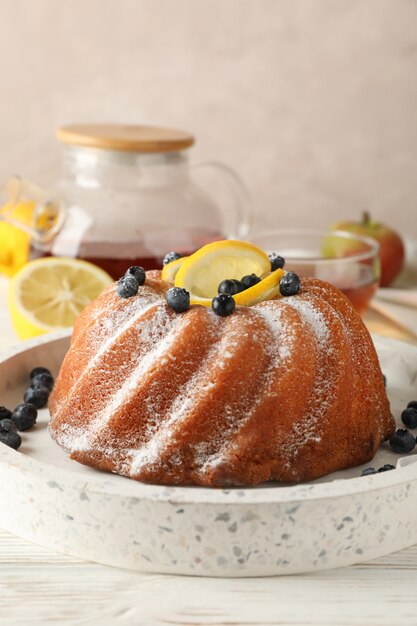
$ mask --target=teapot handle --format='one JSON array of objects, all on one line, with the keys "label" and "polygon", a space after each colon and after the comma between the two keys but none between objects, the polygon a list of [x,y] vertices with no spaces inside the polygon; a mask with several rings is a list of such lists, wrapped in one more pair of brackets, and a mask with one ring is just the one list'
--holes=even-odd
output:
[{"label": "teapot handle", "polygon": [[246,239],[251,228],[253,215],[252,202],[249,192],[239,175],[229,166],[221,162],[215,161],[206,161],[191,165],[191,170],[197,170],[210,169],[225,175],[229,182],[228,186],[232,188],[234,193],[233,214],[233,220],[232,225],[226,230],[230,231],[227,234],[229,239]]}]

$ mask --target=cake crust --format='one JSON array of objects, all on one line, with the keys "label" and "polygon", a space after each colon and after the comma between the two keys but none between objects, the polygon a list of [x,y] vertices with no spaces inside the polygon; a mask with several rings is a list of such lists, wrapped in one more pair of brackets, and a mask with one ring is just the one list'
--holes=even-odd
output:
[{"label": "cake crust", "polygon": [[329,473],[371,461],[379,446],[395,429],[376,352],[366,327],[347,299],[338,289],[317,279],[303,278],[300,292],[294,296],[265,301],[252,307],[239,307],[228,318],[219,318],[208,308],[197,306],[177,315],[166,304],[164,294],[168,288],[158,271],[147,272],[146,283],[133,298],[120,299],[113,285],[83,311],[75,325],[73,337],[50,400],[50,434],[71,458],[85,464],[155,484],[216,486],[253,485],[272,480],[283,482],[309,481]]}]

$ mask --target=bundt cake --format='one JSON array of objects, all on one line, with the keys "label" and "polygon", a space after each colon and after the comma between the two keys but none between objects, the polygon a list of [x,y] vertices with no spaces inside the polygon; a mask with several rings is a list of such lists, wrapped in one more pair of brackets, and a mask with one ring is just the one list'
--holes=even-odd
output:
[{"label": "bundt cake", "polygon": [[302,278],[298,294],[266,300],[251,306],[239,306],[225,318],[204,306],[193,306],[178,314],[166,302],[165,294],[170,286],[162,280],[160,271],[150,271],[133,297],[121,297],[116,284],[106,289],[78,318],[70,345],[50,400],[52,438],[76,461],[148,483],[213,486],[252,485],[271,480],[292,482],[312,480],[333,471],[371,461],[381,443],[393,433],[394,425],[376,352],[368,331],[348,300],[336,287],[316,279]]}]

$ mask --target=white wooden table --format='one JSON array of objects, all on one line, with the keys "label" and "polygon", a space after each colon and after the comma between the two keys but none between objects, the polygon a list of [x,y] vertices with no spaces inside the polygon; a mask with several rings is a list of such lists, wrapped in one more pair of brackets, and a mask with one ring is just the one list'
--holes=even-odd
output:
[{"label": "white wooden table", "polygon": [[[255,579],[207,579],[143,574],[116,569],[71,558],[29,543],[0,530],[0,626],[22,626],[60,623],[74,625],[166,625],[170,624],[193,625],[321,625],[367,625],[417,626],[417,546],[369,563],[337,570],[301,576]],[[0,350],[15,342],[5,304],[6,282],[0,279]],[[8,506],[0,497],[0,506]]]}]

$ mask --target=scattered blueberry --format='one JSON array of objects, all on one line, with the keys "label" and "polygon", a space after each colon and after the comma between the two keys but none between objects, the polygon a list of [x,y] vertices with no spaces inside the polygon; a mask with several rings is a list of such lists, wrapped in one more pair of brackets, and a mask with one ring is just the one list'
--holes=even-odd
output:
[{"label": "scattered blueberry", "polygon": [[0,421],[0,430],[4,432],[16,432],[17,428],[13,421],[10,419],[6,418]]},{"label": "scattered blueberry", "polygon": [[407,404],[407,408],[412,408],[417,410],[417,401],[411,401]]},{"label": "scattered blueberry", "polygon": [[235,302],[232,296],[226,293],[222,293],[215,297],[212,301],[212,308],[215,314],[220,316],[225,317],[231,314],[235,309]]},{"label": "scattered blueberry", "polygon": [[49,395],[49,389],[43,386],[36,385],[31,387],[25,392],[24,397],[24,402],[29,403],[33,405],[38,409],[45,407],[48,401]]},{"label": "scattered blueberry", "polygon": [[20,447],[21,443],[21,438],[17,431],[16,427],[14,423],[11,419],[4,419],[0,421],[0,442],[16,450]]},{"label": "scattered blueberry", "polygon": [[252,273],[251,275],[247,275],[242,278],[241,280],[241,284],[242,284],[244,289],[247,289],[255,285],[261,281],[261,278]]},{"label": "scattered blueberry", "polygon": [[12,412],[10,410],[3,406],[0,406],[0,420],[6,419],[10,419],[11,417]]},{"label": "scattered blueberry", "polygon": [[183,288],[174,287],[169,289],[166,293],[166,302],[176,313],[180,313],[185,311],[189,309],[190,305],[190,295],[188,291]]},{"label": "scattered blueberry", "polygon": [[146,275],[144,268],[140,266],[132,266],[130,267],[129,267],[125,274],[125,278],[127,276],[133,276],[136,280],[139,286],[141,286],[145,283]]},{"label": "scattered blueberry", "polygon": [[390,464],[386,464],[384,465],[378,469],[378,473],[385,472],[385,471],[394,470],[395,468],[395,466]]},{"label": "scattered blueberry", "polygon": [[416,441],[415,437],[411,434],[409,430],[405,429],[398,429],[394,433],[389,440],[390,448],[395,452],[400,454],[407,453],[412,451],[416,445]]},{"label": "scattered blueberry", "polygon": [[31,380],[31,386],[41,386],[45,387],[51,392],[54,386],[54,379],[50,373],[48,372],[42,372],[42,373],[35,375]]},{"label": "scattered blueberry", "polygon": [[117,291],[118,296],[124,299],[132,297],[136,295],[138,291],[139,285],[137,279],[132,275],[126,275],[118,280]]},{"label": "scattered blueberry", "polygon": [[29,403],[24,403],[17,406],[14,410],[11,418],[14,423],[16,427],[19,431],[23,431],[28,429],[34,426],[36,422],[38,413],[36,407]]},{"label": "scattered blueberry", "polygon": [[376,469],[372,467],[369,467],[362,470],[361,476],[365,476],[377,473],[377,471]]},{"label": "scattered blueberry", "polygon": [[234,295],[244,290],[244,287],[241,281],[234,279],[226,279],[221,282],[218,287],[218,294],[225,293],[230,295]]},{"label": "scattered blueberry", "polygon": [[383,382],[385,387],[387,386],[387,379],[385,374],[382,374],[383,378]]},{"label": "scattered blueberry", "polygon": [[35,367],[30,373],[30,379],[32,379],[40,374],[46,373],[50,375],[51,375],[51,373],[49,369],[44,367]]},{"label": "scattered blueberry", "polygon": [[409,407],[404,410],[403,410],[401,414],[401,418],[406,427],[409,428],[413,429],[417,428],[417,408]]},{"label": "scattered blueberry", "polygon": [[271,271],[274,271],[278,269],[282,269],[284,267],[285,263],[285,259],[281,256],[274,252],[273,252],[268,255],[271,263]]},{"label": "scattered blueberry", "polygon": [[280,282],[279,288],[282,296],[291,296],[295,295],[299,292],[301,284],[299,276],[293,272],[287,272],[283,277]]},{"label": "scattered blueberry", "polygon": [[182,255],[176,252],[170,252],[166,254],[163,260],[163,266],[164,266],[180,258],[181,258]]}]

